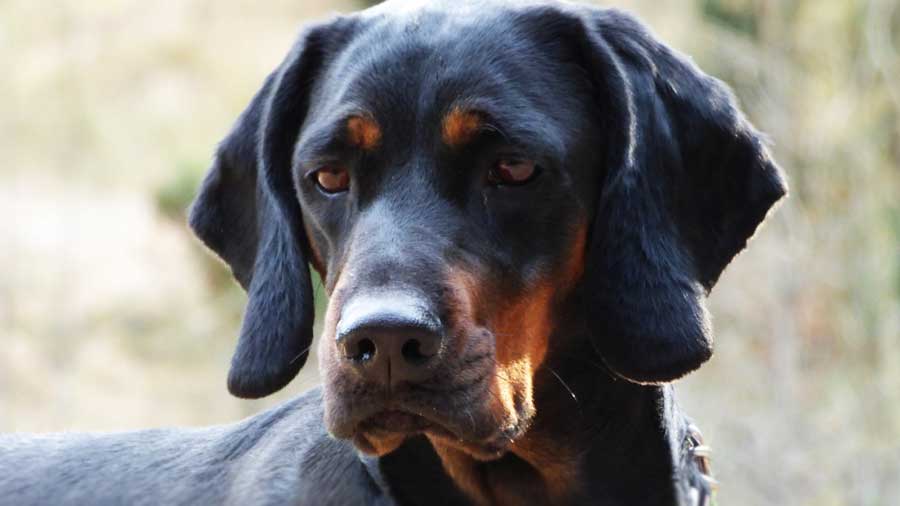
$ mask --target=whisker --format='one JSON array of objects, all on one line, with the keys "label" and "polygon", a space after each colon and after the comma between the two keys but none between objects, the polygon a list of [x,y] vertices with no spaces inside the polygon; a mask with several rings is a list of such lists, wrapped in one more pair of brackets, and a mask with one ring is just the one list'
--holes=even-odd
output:
[{"label": "whisker", "polygon": [[575,360],[582,363],[593,367],[594,368],[602,371],[613,379],[618,379],[618,377],[613,374],[605,364],[595,362],[587,359],[582,356],[571,353],[555,352],[569,359]]},{"label": "whisker", "polygon": [[288,364],[292,364],[294,363],[298,360],[305,354],[307,354],[310,350],[312,346],[313,345],[310,345],[300,352],[293,358],[291,360]]},{"label": "whisker", "polygon": [[569,387],[557,372],[552,368],[548,366],[548,369],[556,378],[569,393],[575,402],[575,404],[581,406],[576,395],[573,390]]}]

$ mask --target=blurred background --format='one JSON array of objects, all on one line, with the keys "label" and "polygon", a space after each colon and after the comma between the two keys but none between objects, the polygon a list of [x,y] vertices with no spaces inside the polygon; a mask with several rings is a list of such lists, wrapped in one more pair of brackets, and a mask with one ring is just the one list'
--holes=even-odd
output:
[{"label": "blurred background", "polygon": [[[190,234],[183,214],[216,145],[270,70],[283,58],[303,21],[363,7],[364,2],[311,0],[249,1],[186,0],[161,4],[134,0],[3,0],[0,9],[0,220],[0,430],[116,430],[161,425],[200,425],[236,420],[316,384],[315,357],[287,391],[264,401],[241,401],[228,396],[224,379],[246,296]],[[712,447],[721,505],[900,505],[900,3],[895,0],[625,0],[607,3],[638,12],[669,44],[692,56],[702,68],[732,84],[750,119],[774,139],[774,153],[789,175],[793,194],[721,279],[710,300],[717,327],[717,354],[703,369],[678,384],[680,403],[698,421]]]}]

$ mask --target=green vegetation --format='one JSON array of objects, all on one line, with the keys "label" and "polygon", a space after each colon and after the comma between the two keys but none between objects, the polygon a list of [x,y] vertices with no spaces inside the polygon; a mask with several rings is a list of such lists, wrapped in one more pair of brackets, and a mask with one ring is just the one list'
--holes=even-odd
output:
[{"label": "green vegetation", "polygon": [[161,214],[174,220],[182,222],[186,219],[188,208],[199,186],[206,168],[206,164],[188,163],[181,163],[176,165],[170,180],[163,183],[155,192],[156,206]]}]

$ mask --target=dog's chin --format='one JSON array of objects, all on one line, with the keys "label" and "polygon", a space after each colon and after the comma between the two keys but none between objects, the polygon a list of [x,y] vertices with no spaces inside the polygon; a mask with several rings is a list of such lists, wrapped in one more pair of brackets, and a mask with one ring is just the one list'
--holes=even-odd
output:
[{"label": "dog's chin", "polygon": [[433,427],[433,423],[418,415],[406,412],[394,410],[387,410],[378,413],[362,421],[356,428],[351,439],[358,450],[367,455],[382,456],[394,451],[408,438],[414,435],[423,433]]},{"label": "dog's chin", "polygon": [[474,438],[463,435],[435,422],[418,415],[402,411],[389,410],[378,413],[366,419],[358,425],[350,439],[358,450],[367,455],[380,457],[395,451],[411,436],[424,435],[435,445],[455,448],[480,461],[487,461],[499,459],[505,454],[516,439],[525,430],[520,426],[495,431],[493,435],[486,438]]}]

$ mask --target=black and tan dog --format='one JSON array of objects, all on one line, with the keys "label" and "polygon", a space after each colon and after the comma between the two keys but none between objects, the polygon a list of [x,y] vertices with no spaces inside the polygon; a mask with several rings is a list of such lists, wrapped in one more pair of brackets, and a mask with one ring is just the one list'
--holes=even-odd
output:
[{"label": "black and tan dog", "polygon": [[284,387],[304,364],[312,340],[313,302],[308,263],[322,276],[330,299],[318,350],[324,386],[290,403],[230,427],[123,434],[0,438],[0,501],[4,504],[612,504],[621,505],[704,504],[710,491],[703,449],[665,384],[699,367],[713,353],[710,325],[703,299],[785,190],[781,173],[725,86],[655,39],[638,21],[618,11],[543,2],[393,2],[311,27],[267,80],[221,146],[191,213],[191,225],[203,241],[227,262],[250,297],[229,380],[230,391],[241,397],[262,397]]}]

